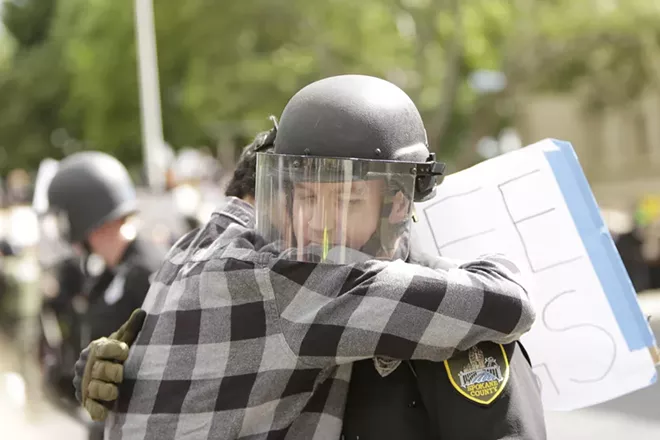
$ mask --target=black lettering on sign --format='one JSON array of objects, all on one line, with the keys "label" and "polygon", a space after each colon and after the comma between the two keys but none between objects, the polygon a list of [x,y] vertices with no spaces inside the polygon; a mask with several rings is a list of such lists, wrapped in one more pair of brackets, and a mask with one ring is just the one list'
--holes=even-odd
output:
[{"label": "black lettering on sign", "polygon": [[[603,379],[611,372],[617,357],[617,349],[614,337],[604,327],[586,323],[569,325],[561,327],[552,326],[548,321],[547,313],[550,306],[560,299],[572,294],[576,294],[576,290],[570,290],[559,293],[546,303],[542,312],[542,323],[550,332],[565,333],[569,332],[573,333],[589,329],[594,329],[609,341],[611,345],[611,351],[605,367],[600,371],[594,371],[591,377],[576,378],[574,377],[569,378],[572,382],[579,383],[592,383],[597,382]],[[567,336],[568,339],[573,340],[574,336]],[[604,353],[598,353],[602,356]],[[593,340],[593,337],[588,338]]]},{"label": "black lettering on sign", "polygon": [[[550,207],[539,210],[538,212],[528,213],[523,216],[514,215],[512,206],[513,202],[507,199],[507,191],[514,185],[521,185],[530,191],[535,191],[534,179],[538,177],[538,173],[542,170],[536,169],[505,181],[498,185],[498,189],[500,193],[507,213],[513,225],[518,236],[528,263],[533,273],[539,273],[560,266],[574,262],[582,258],[581,256],[571,256],[555,261],[547,261],[541,257],[547,256],[547,252],[534,247],[534,243],[529,242],[529,235],[533,234],[537,235],[540,225],[548,224],[552,224],[552,217],[558,215],[555,207]],[[524,225],[528,228],[523,229]]]},{"label": "black lettering on sign", "polygon": [[[460,203],[463,208],[474,206],[480,196],[479,192],[484,188],[480,187],[474,189],[455,194],[450,195],[440,199],[424,207],[424,215],[434,240],[434,244],[439,255],[442,255],[442,250],[447,247],[473,238],[478,237],[494,232],[496,228],[487,227],[478,229],[465,234],[465,235],[447,242],[441,242],[437,236],[435,230],[431,217],[430,210],[436,210],[445,208],[446,212],[457,212],[448,205],[459,197],[463,198]],[[470,200],[470,196],[474,196],[474,200]]]},{"label": "black lettering on sign", "polygon": [[[537,169],[522,174],[499,184],[498,188],[508,216],[512,223],[518,236],[531,271],[535,274],[552,270],[559,271],[558,276],[565,275],[563,267],[583,258],[576,249],[570,250],[560,248],[562,231],[554,227],[562,219],[557,209],[549,203],[544,204],[542,200],[529,199],[535,196],[540,186],[541,170]],[[591,371],[588,377],[568,377],[573,383],[593,383],[603,380],[611,371],[616,360],[617,350],[615,339],[605,328],[589,323],[577,323],[559,326],[553,325],[548,319],[548,309],[561,298],[569,300],[568,294],[576,293],[575,289],[557,293],[544,306],[542,312],[542,324],[549,332],[566,334],[566,343],[570,344],[575,338],[576,333],[596,330],[598,336],[590,336],[582,339],[589,341],[597,337],[607,338],[612,348],[608,353],[598,353],[599,356],[606,357],[605,365],[599,371]],[[544,383],[547,388],[551,386],[552,390],[546,389],[545,392],[561,393],[560,388],[552,373],[552,360],[532,366],[539,384]],[[552,253],[547,246],[557,246]],[[541,203],[525,203],[526,199]],[[558,238],[548,242],[547,236]],[[541,236],[539,232],[545,232],[545,237]]]}]

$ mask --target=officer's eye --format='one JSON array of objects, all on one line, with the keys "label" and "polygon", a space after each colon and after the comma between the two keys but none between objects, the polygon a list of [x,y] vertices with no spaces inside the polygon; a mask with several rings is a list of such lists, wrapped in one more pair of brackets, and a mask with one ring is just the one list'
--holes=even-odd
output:
[{"label": "officer's eye", "polygon": [[313,203],[316,199],[316,197],[314,195],[310,194],[303,194],[305,195],[300,195],[298,198],[299,201],[306,203]]},{"label": "officer's eye", "polygon": [[356,207],[361,205],[365,201],[362,199],[350,199],[347,201],[342,200],[342,202],[341,203],[345,205],[347,204],[352,207]]}]

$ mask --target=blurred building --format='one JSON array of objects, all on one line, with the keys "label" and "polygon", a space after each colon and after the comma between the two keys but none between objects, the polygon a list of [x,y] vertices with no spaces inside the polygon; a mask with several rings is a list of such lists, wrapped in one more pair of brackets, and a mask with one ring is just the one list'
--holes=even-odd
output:
[{"label": "blurred building", "polygon": [[600,111],[588,111],[578,97],[570,95],[545,95],[524,97],[521,102],[523,108],[516,125],[526,145],[548,137],[570,141],[574,147],[600,205],[612,208],[630,210],[633,204],[646,195],[660,193],[660,92],[646,94],[644,98],[625,107]]}]

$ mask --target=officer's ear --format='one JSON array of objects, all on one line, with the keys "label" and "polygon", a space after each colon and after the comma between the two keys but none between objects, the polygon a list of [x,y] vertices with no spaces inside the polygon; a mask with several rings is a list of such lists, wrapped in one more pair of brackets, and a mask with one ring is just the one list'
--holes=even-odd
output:
[{"label": "officer's ear", "polygon": [[402,191],[398,191],[392,198],[392,208],[388,219],[390,224],[398,224],[402,223],[407,220],[410,215],[410,206],[411,202],[409,198],[405,196]]}]

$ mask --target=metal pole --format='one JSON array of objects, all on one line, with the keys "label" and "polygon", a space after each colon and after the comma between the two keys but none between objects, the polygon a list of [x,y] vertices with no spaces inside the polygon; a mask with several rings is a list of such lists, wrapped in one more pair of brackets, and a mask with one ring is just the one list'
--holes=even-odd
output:
[{"label": "metal pole", "polygon": [[155,27],[154,23],[153,0],[135,0],[137,52],[139,75],[143,153],[143,160],[145,164],[148,184],[152,189],[162,189],[165,185],[164,165],[161,151],[164,147],[164,138],[163,134],[157,56]]}]

